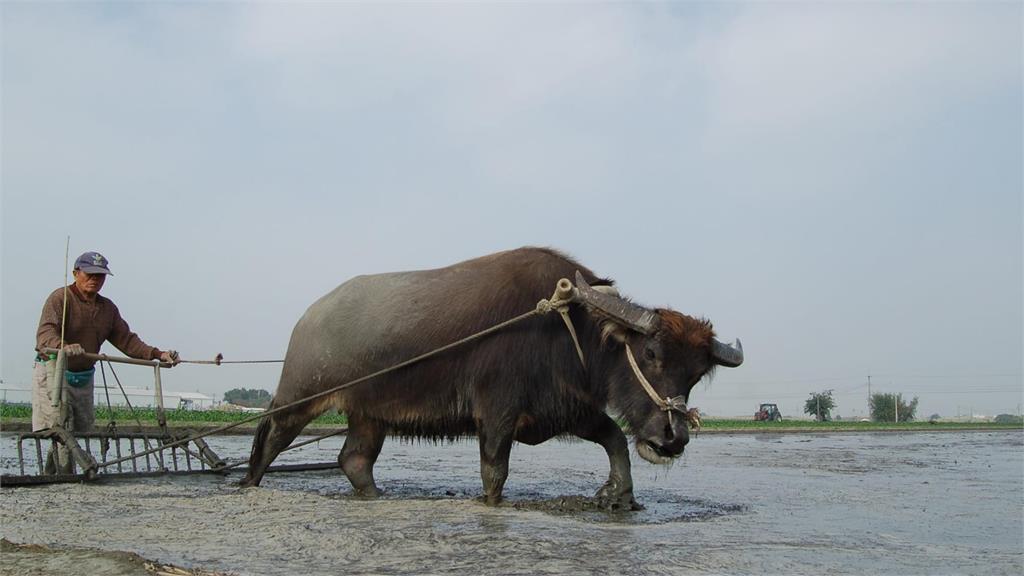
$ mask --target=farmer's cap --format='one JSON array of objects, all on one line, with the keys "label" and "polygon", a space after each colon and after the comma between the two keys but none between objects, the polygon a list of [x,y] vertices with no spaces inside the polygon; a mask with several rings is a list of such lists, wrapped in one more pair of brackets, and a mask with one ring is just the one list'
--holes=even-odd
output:
[{"label": "farmer's cap", "polygon": [[90,274],[102,274],[113,275],[109,268],[109,262],[104,256],[97,252],[85,252],[76,260],[74,268]]}]

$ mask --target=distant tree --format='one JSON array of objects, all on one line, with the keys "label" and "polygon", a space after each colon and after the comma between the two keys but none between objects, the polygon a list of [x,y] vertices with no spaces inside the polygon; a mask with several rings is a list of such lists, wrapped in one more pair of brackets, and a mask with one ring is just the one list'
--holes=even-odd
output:
[{"label": "distant tree", "polygon": [[268,391],[261,389],[232,389],[224,394],[224,401],[241,406],[256,408],[266,408],[269,404],[271,400],[271,395]]},{"label": "distant tree", "polygon": [[836,405],[832,395],[832,389],[817,393],[811,393],[805,404],[804,409],[804,413],[814,416],[817,421],[826,421],[831,419],[830,412]]},{"label": "distant tree", "polygon": [[934,413],[929,417],[928,421],[932,423],[934,423],[938,422],[941,418],[941,417],[938,413]]},{"label": "distant tree", "polygon": [[1024,424],[1024,420],[1021,416],[1009,414],[1000,414],[995,417],[993,421],[998,424],[1018,424],[1016,425]]},{"label": "distant tree", "polygon": [[870,408],[872,420],[878,422],[896,422],[896,408],[898,402],[898,412],[899,422],[908,422],[914,420],[918,403],[918,398],[916,397],[909,403],[904,402],[901,394],[887,394],[877,393],[870,396]]}]

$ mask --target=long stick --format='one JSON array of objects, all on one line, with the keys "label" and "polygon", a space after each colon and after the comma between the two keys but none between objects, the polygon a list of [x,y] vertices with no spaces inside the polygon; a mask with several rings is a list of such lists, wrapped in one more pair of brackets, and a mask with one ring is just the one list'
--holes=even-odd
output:
[{"label": "long stick", "polygon": [[69,234],[66,238],[65,263],[63,273],[63,297],[61,323],[60,347],[56,354],[56,364],[54,368],[54,381],[50,383],[52,396],[51,405],[57,408],[61,425],[69,426],[68,417],[68,405],[66,399],[67,393],[64,385],[66,365],[66,358],[64,353],[67,303],[68,282],[67,273],[69,254],[70,238]]},{"label": "long stick", "polygon": [[67,272],[69,257],[69,252],[70,236],[67,236],[66,242],[65,261],[63,273],[63,302],[61,324],[61,329],[60,348],[64,348],[66,314],[67,306],[67,299],[68,283]]}]

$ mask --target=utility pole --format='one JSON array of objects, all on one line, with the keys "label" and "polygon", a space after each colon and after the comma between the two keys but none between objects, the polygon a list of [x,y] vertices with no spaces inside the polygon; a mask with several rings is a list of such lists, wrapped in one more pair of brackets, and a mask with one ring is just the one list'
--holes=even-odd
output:
[{"label": "utility pole", "polygon": [[867,409],[868,413],[868,417],[871,418],[871,376],[870,373],[867,377],[867,386],[868,404]]}]

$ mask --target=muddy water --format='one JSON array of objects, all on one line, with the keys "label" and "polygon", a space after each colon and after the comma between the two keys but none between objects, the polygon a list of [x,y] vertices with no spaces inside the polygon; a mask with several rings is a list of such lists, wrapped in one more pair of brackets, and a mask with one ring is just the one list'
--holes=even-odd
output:
[{"label": "muddy water", "polygon": [[[1024,574],[1024,433],[944,433],[927,434],[703,435],[694,440],[684,458],[669,469],[634,460],[635,496],[646,509],[628,514],[594,511],[581,496],[591,495],[604,480],[608,465],[601,449],[585,443],[556,442],[514,448],[505,506],[494,508],[481,505],[476,442],[445,444],[387,442],[376,470],[385,498],[368,501],[349,496],[349,485],[338,471],[269,474],[260,488],[241,490],[232,485],[239,477],[180,477],[0,490],[0,536],[16,543],[45,544],[65,552],[47,557],[62,568],[51,573],[73,573],[96,556],[86,549],[130,552],[162,563],[242,574],[753,574]],[[342,440],[332,439],[283,455],[279,462],[334,461]],[[39,557],[7,551],[0,562],[0,573],[34,574]],[[210,445],[225,457],[244,457],[249,446],[247,437],[213,437]],[[2,439],[4,472],[10,472],[13,438]],[[109,565],[103,573],[143,574],[136,565]]]}]

